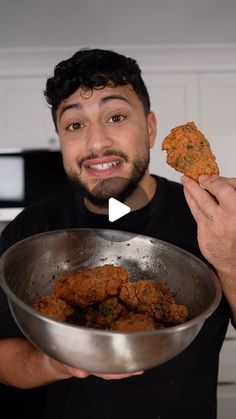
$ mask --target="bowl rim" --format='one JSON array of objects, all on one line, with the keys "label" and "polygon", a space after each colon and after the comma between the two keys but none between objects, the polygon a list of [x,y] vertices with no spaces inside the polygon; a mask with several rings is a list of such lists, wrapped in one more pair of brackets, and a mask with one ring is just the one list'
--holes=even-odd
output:
[{"label": "bowl rim", "polygon": [[[125,231],[112,229],[92,228],[68,228],[66,229],[57,229],[39,233],[29,236],[17,242],[8,248],[0,257],[0,285],[7,297],[13,316],[19,325],[18,321],[15,317],[11,304],[12,302],[31,315],[51,324],[55,324],[62,327],[65,326],[74,330],[79,330],[83,332],[90,332],[95,335],[102,336],[107,336],[116,335],[121,336],[128,335],[138,337],[138,336],[167,335],[171,333],[190,328],[197,324],[203,324],[206,319],[215,311],[220,303],[222,296],[222,288],[216,273],[208,265],[195,255],[171,243],[146,235],[133,233]],[[8,255],[24,242],[29,242],[37,238],[49,236],[53,234],[61,234],[69,232],[90,231],[94,231],[97,230],[114,234],[120,233],[127,234],[130,241],[134,237],[138,237],[148,239],[151,244],[157,242],[159,243],[192,258],[206,270],[208,271],[208,275],[214,285],[215,291],[215,296],[209,307],[203,310],[203,312],[195,317],[180,324],[170,326],[163,329],[156,329],[148,331],[128,332],[113,331],[113,330],[98,329],[90,327],[82,326],[57,320],[50,317],[39,312],[23,301],[11,290],[3,276],[2,270],[4,265],[4,261]],[[133,237],[129,237],[132,233]]]}]

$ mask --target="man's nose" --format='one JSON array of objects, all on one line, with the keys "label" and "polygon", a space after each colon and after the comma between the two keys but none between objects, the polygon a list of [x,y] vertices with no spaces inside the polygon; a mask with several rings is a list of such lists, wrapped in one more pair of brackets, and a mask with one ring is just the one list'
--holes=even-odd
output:
[{"label": "man's nose", "polygon": [[113,143],[113,141],[111,137],[108,132],[108,129],[102,124],[98,122],[96,123],[91,124],[87,132],[87,147],[89,152],[98,152],[111,147]]}]

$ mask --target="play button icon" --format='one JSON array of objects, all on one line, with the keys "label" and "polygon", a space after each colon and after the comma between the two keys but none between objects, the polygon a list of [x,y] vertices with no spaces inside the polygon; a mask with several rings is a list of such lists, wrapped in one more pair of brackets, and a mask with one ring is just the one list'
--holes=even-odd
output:
[{"label": "play button icon", "polygon": [[131,208],[114,198],[109,198],[108,215],[109,221],[112,222],[113,222],[124,216],[130,212],[131,210]]},{"label": "play button icon", "polygon": [[[126,242],[128,238],[131,239],[138,234],[144,234],[147,223],[150,217],[150,212],[149,197],[143,188],[138,183],[132,193],[126,194],[127,185],[129,188],[129,179],[122,177],[114,177],[110,178],[101,179],[92,190],[92,194],[95,199],[99,199],[104,201],[105,205],[101,206],[103,213],[99,217],[95,217],[93,228],[97,235],[110,242]],[[93,204],[99,206],[94,199]],[[124,216],[130,213],[130,216],[126,217]]]}]

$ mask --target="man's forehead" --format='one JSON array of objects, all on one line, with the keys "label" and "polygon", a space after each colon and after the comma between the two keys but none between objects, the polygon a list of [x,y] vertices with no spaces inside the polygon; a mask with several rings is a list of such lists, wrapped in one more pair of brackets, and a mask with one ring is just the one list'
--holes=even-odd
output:
[{"label": "man's forehead", "polygon": [[65,105],[76,99],[79,101],[83,101],[83,99],[89,99],[91,98],[95,100],[99,100],[108,95],[114,96],[114,98],[115,98],[117,94],[117,98],[122,97],[128,97],[131,95],[135,95],[135,93],[132,87],[133,86],[126,84],[128,85],[116,86],[109,85],[105,86],[100,86],[93,88],[87,88],[81,87],[79,88],[73,93],[68,97],[63,100],[60,105]]}]

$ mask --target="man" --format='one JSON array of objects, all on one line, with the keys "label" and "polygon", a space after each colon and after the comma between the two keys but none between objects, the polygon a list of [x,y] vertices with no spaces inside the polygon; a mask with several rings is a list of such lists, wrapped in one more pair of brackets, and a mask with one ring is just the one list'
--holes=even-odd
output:
[{"label": "man", "polygon": [[[151,111],[148,93],[141,77],[140,69],[135,61],[111,51],[86,49],[79,51],[72,57],[56,66],[54,76],[47,81],[45,95],[51,107],[55,127],[59,136],[65,169],[74,187],[63,195],[47,200],[25,210],[4,230],[1,240],[1,253],[18,240],[37,233],[56,229],[88,227],[113,228],[135,232],[159,238],[179,246],[209,262],[216,270],[222,284],[224,295],[218,308],[206,322],[197,337],[188,348],[172,360],[156,368],[130,375],[101,375],[74,369],[55,361],[32,346],[21,334],[11,316],[5,296],[1,294],[0,341],[0,380],[9,386],[9,391],[23,390],[24,409],[29,404],[35,411],[41,406],[40,417],[47,419],[89,419],[124,418],[171,419],[175,418],[190,419],[216,419],[216,391],[219,353],[224,339],[230,317],[236,319],[236,180],[222,178],[217,176],[200,178],[200,184],[183,176],[184,192],[181,185],[150,174],[148,170],[150,149],[154,144],[156,133],[156,117]],[[116,197],[132,207],[134,211],[114,223],[110,224],[107,215],[107,203],[110,196]],[[146,200],[138,195],[139,186],[145,191]]]}]

